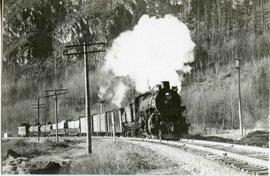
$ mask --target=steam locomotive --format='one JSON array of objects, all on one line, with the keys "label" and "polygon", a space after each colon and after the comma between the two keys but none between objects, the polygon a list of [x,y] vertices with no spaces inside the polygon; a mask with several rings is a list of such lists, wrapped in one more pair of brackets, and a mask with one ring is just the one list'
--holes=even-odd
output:
[{"label": "steam locomotive", "polygon": [[[141,137],[155,138],[173,140],[179,140],[184,135],[188,133],[189,124],[187,118],[186,107],[181,105],[181,98],[177,91],[177,87],[170,88],[170,85],[168,81],[163,81],[161,85],[157,85],[153,91],[145,93],[137,97],[124,107],[92,115],[91,122],[92,120],[92,131],[93,135],[111,135],[115,134],[118,136]],[[86,119],[85,117],[80,117],[76,120],[66,120],[58,123],[58,134],[71,136],[72,135],[85,135],[87,130]],[[32,126],[25,124],[18,127],[18,136],[36,136],[38,133],[42,136],[54,136],[56,133],[56,124],[47,123],[45,124],[36,124]]]},{"label": "steam locomotive", "polygon": [[147,92],[137,97],[134,101],[124,108],[124,112],[126,117],[126,121],[123,121],[124,129],[123,133],[128,136],[147,136],[152,138],[167,139],[174,139],[176,140],[188,133],[188,124],[186,114],[186,110],[185,106],[181,106],[181,100],[180,96],[177,92],[177,88],[175,87],[170,88],[170,85],[168,81],[163,81],[161,85],[157,85],[155,89],[151,92]]}]

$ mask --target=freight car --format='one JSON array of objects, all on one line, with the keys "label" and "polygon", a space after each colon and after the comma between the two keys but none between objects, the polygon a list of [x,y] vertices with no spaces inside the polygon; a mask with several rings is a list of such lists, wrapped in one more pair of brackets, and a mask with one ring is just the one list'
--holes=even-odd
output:
[{"label": "freight car", "polygon": [[39,132],[40,134],[40,124],[37,123],[29,127],[29,135],[32,136],[37,136],[38,134]]},{"label": "freight car", "polygon": [[[93,115],[91,119],[92,128],[92,135],[113,135],[114,131],[117,136],[147,137],[152,138],[168,139],[177,140],[184,135],[188,133],[187,115],[185,106],[181,106],[181,97],[177,92],[177,88],[175,87],[170,88],[169,82],[165,81],[160,85],[158,85],[153,91],[145,93],[137,97],[124,107]],[[81,136],[86,135],[87,129],[87,122],[85,116],[81,116],[77,119],[73,120],[65,120],[57,124],[58,128],[58,136]],[[56,124],[47,123],[43,125],[37,124],[28,127],[24,126],[18,127],[18,136],[37,136],[38,132],[43,136],[56,136]],[[29,133],[27,133],[27,129],[29,129]]]},{"label": "freight car", "polygon": [[22,123],[18,128],[18,136],[23,137],[28,137],[29,135],[29,130],[30,124],[28,123]]},{"label": "freight car", "polygon": [[61,121],[61,122],[57,124],[53,124],[52,125],[52,130],[50,131],[50,135],[53,136],[57,135],[56,134],[56,125],[57,125],[58,129],[58,135],[61,136],[66,136],[67,133],[66,130],[68,126],[68,122],[65,120]]},{"label": "freight car", "polygon": [[80,132],[80,119],[76,120],[71,120],[67,121],[66,135],[71,136],[79,136]]},{"label": "freight car", "polygon": [[93,115],[92,117],[93,135],[97,135],[102,136],[106,135],[110,136],[113,135],[114,131],[117,136],[121,136],[123,132],[122,127],[122,118],[123,110],[121,107],[120,109],[116,109],[112,110],[102,113]]}]

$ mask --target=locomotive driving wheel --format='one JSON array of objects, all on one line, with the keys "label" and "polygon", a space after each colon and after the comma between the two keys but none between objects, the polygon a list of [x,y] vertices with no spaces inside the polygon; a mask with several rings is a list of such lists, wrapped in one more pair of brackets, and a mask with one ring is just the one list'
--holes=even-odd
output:
[{"label": "locomotive driving wheel", "polygon": [[155,136],[157,137],[159,136],[159,132],[160,126],[159,116],[155,115],[154,111],[149,118],[148,121],[148,129],[149,135]]}]

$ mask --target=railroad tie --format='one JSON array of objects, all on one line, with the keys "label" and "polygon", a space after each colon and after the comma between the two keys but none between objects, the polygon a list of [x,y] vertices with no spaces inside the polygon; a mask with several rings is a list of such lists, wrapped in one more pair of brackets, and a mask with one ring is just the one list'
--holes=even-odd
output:
[{"label": "railroad tie", "polygon": [[267,168],[263,168],[250,165],[245,165],[247,166],[244,166],[240,169],[243,171],[264,171],[269,169]]},{"label": "railroad tie", "polygon": [[247,162],[238,160],[234,160],[236,161],[233,161],[229,164],[234,168],[240,169],[239,168],[248,164]]},{"label": "railroad tie", "polygon": [[254,171],[248,172],[251,174],[257,176],[266,175],[270,174],[268,172],[268,168],[267,170]]}]

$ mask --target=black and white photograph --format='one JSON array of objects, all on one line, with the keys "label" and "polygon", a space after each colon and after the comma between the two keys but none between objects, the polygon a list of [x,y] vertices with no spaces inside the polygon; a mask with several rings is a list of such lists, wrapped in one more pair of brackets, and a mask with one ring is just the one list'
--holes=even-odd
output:
[{"label": "black and white photograph", "polygon": [[0,93],[1,105],[1,174],[6,175],[50,174],[73,175],[169,175],[192,176],[248,176],[269,175],[270,47],[270,0],[1,0],[1,89]]}]

